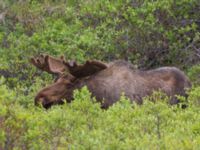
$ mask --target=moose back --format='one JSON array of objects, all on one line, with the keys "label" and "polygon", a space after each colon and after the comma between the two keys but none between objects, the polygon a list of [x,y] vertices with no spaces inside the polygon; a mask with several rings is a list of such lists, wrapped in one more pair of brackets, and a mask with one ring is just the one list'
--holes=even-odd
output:
[{"label": "moose back", "polygon": [[137,70],[129,63],[125,61],[117,61],[109,63],[105,63],[98,61],[86,61],[86,63],[82,65],[78,65],[75,61],[66,61],[63,57],[59,58],[55,58],[51,56],[47,55],[41,55],[31,59],[31,63],[38,68],[49,73],[57,76],[57,79],[50,85],[44,88],[39,91],[35,98],[35,103],[37,106],[40,102],[46,109],[55,104],[61,104],[65,100],[70,103],[73,99],[73,92],[75,89],[79,89],[83,87],[83,86],[87,86],[89,90],[96,99],[97,101],[101,103],[102,108],[107,108],[119,100],[122,93],[126,96],[132,101],[134,101],[139,104],[142,104],[142,98],[146,96],[151,95],[153,91],[160,90],[167,94],[170,98],[169,104],[176,104],[179,102],[176,98],[176,95],[186,96],[185,90],[191,86],[190,82],[187,77],[183,72],[178,69],[174,67],[163,67],[156,69],[147,71],[143,71]]}]

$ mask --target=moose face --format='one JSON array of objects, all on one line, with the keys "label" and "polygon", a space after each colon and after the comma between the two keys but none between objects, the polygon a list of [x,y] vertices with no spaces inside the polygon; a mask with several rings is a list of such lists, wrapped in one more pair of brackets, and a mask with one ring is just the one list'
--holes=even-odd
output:
[{"label": "moose face", "polygon": [[35,105],[43,104],[42,105],[43,107],[48,108],[52,105],[57,104],[62,104],[64,98],[68,97],[69,94],[67,93],[70,93],[73,85],[74,77],[70,75],[64,75],[60,77],[54,82],[54,83],[44,88],[40,91],[39,92],[35,98]]}]

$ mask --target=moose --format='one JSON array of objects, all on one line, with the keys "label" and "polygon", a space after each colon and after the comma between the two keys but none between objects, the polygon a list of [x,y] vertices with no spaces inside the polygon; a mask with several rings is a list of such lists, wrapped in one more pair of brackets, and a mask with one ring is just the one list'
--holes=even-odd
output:
[{"label": "moose", "polygon": [[73,92],[75,89],[79,89],[83,87],[83,86],[87,86],[92,95],[92,96],[96,98],[97,102],[100,102],[102,108],[106,109],[113,104],[119,100],[122,93],[132,101],[136,102],[138,104],[143,104],[143,97],[150,95],[154,92],[152,91],[160,90],[170,97],[169,104],[173,105],[178,103],[179,101],[176,96],[177,95],[186,96],[186,89],[191,87],[191,84],[188,78],[182,71],[175,67],[163,67],[156,69],[145,71],[135,69],[133,65],[125,61],[120,60],[109,63],[105,63],[100,61],[95,60],[87,61],[83,64],[78,64],[74,61],[66,61],[63,55],[59,59],[48,55],[42,54],[36,57],[32,57],[30,61],[33,65],[40,69],[56,76],[57,77],[53,83],[39,91],[35,98],[35,105],[43,104],[41,105],[45,108],[48,108],[56,104],[63,104],[65,99],[67,103],[73,101]]}]

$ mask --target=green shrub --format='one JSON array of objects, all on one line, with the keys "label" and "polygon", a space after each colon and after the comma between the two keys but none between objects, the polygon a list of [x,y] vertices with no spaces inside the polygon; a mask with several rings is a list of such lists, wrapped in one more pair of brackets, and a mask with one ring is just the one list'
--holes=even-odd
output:
[{"label": "green shrub", "polygon": [[188,74],[189,77],[194,85],[199,85],[200,83],[200,65],[195,65],[189,69]]},{"label": "green shrub", "polygon": [[[199,75],[200,71],[198,63],[199,63],[200,32],[199,23],[200,18],[199,9],[200,4],[198,0],[181,0],[177,1],[169,0],[152,1],[148,0],[139,1],[125,0],[103,0],[99,1],[93,0],[81,0],[55,1],[51,0],[41,1],[35,0],[17,1],[5,0],[0,2],[0,77],[4,76],[0,81],[0,149],[122,149],[199,149],[200,145],[200,111],[199,107],[200,101]],[[85,86],[81,91],[74,92],[75,100],[70,104],[65,104],[61,106],[54,106],[48,110],[34,106],[34,98],[39,89],[46,86],[53,81],[53,77],[39,71],[30,65],[29,58],[40,53],[46,53],[55,56],[64,55],[68,59],[74,59],[81,63],[89,59],[96,59],[106,61],[111,61],[115,59],[124,59],[131,62],[140,68],[153,68],[158,66],[171,65],[187,70],[188,75],[193,84],[193,88],[189,91],[189,95],[186,109],[182,109],[178,106],[170,106],[165,102],[169,99],[160,93],[156,93],[150,97],[146,97],[143,105],[138,105],[131,103],[122,95],[121,100],[107,110],[102,110],[97,102],[93,99]],[[185,100],[181,97],[178,98]]]},{"label": "green shrub", "polygon": [[75,100],[70,104],[65,104],[61,106],[53,106],[51,109],[47,110],[33,106],[33,97],[27,97],[28,105],[21,105],[18,101],[24,96],[20,94],[16,100],[15,91],[11,91],[3,84],[1,84],[0,89],[1,96],[0,99],[0,147],[3,149],[64,149],[68,148],[71,149],[156,149],[196,149],[200,146],[199,139],[200,130],[199,125],[200,118],[199,105],[196,105],[194,101],[198,99],[194,93],[198,94],[197,89],[194,89],[189,98],[190,103],[189,107],[185,109],[175,106],[170,106],[163,100],[157,100],[153,102],[148,100],[160,96],[147,97],[142,106],[131,103],[122,95],[121,100],[112,106],[107,110],[102,110],[97,102],[89,97],[92,97],[85,86],[81,91],[74,92]]},{"label": "green shrub", "polygon": [[192,64],[199,62],[199,52],[195,51],[199,48],[199,13],[198,9],[199,5],[198,0],[191,0],[187,1],[183,0],[175,2],[171,0],[151,1],[147,0],[143,1],[110,1],[106,0],[100,1],[69,1],[65,2],[43,1],[45,2],[35,0],[31,1],[11,1],[7,0],[2,3],[2,10],[5,14],[3,26],[0,29],[0,38],[2,42],[0,45],[1,59],[2,61],[1,68],[11,70],[15,73],[20,69],[24,68],[22,72],[29,68],[27,59],[31,56],[40,53],[46,53],[58,56],[64,54],[69,59],[75,59],[80,62],[90,59],[98,59],[108,61],[115,59],[125,59],[134,63],[143,68],[149,68],[162,65],[175,65],[181,68],[187,68]]}]

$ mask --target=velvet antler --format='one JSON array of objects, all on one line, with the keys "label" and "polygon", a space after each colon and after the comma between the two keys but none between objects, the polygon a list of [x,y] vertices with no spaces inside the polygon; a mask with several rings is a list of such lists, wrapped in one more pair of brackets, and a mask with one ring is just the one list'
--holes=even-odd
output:
[{"label": "velvet antler", "polygon": [[30,62],[35,66],[38,68],[51,74],[55,74],[59,75],[63,74],[66,70],[68,70],[67,66],[63,64],[64,60],[64,57],[62,56],[59,58],[55,58],[51,56],[47,55],[40,55],[40,56],[33,58],[31,58]]}]

